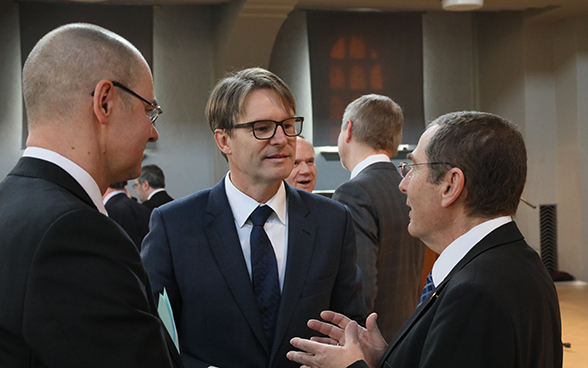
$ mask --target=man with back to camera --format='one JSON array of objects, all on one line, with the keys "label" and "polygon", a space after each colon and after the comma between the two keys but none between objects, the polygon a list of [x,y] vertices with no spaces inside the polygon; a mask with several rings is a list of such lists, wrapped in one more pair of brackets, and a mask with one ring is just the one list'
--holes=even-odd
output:
[{"label": "man with back to camera", "polygon": [[294,338],[292,344],[306,352],[289,352],[288,357],[309,367],[395,367],[399,368],[432,367],[471,367],[556,368],[562,367],[561,321],[556,290],[536,251],[528,246],[512,218],[516,212],[526,180],[526,151],[522,135],[515,125],[496,115],[478,112],[458,112],[444,115],[435,120],[423,134],[414,152],[408,156],[411,163],[400,165],[404,177],[399,187],[407,196],[407,205],[411,208],[409,232],[440,255],[433,268],[417,309],[388,345],[379,333],[374,314],[369,315],[365,329],[341,314],[325,311],[321,315],[329,324],[314,320],[309,322],[310,327],[331,337],[311,340]]},{"label": "man with back to camera", "polygon": [[296,156],[293,169],[288,177],[286,181],[290,186],[310,192],[312,192],[316,184],[316,179],[317,169],[315,163],[315,155],[313,146],[306,139],[299,135],[296,139]]},{"label": "man with back to camera", "polygon": [[312,332],[306,325],[308,318],[317,317],[322,309],[332,308],[360,321],[365,318],[365,307],[361,294],[360,274],[355,262],[356,257],[352,217],[343,205],[323,197],[290,187],[284,180],[290,173],[294,164],[296,140],[302,129],[303,118],[296,116],[294,98],[285,83],[274,74],[261,68],[249,68],[227,76],[216,85],[207,103],[206,114],[218,147],[228,160],[230,172],[214,187],[175,201],[152,211],[151,228],[143,243],[142,257],[156,294],[166,289],[170,299],[179,333],[180,350],[186,367],[292,368],[300,366],[286,358],[290,338],[300,335],[310,337]]},{"label": "man with back to camera", "polygon": [[133,186],[137,194],[143,205],[151,211],[155,208],[160,206],[173,200],[173,198],[169,195],[165,189],[165,177],[163,171],[156,165],[143,165],[141,174],[134,182]]},{"label": "man with back to camera", "polygon": [[366,302],[368,313],[377,312],[379,329],[387,340],[391,339],[414,311],[417,305],[422,275],[424,256],[426,248],[420,240],[411,236],[408,231],[409,218],[405,195],[397,188],[402,178],[390,160],[396,153],[401,140],[404,120],[401,107],[388,97],[374,94],[362,96],[349,104],[346,108],[338,141],[338,148],[342,165],[351,172],[350,180],[340,185],[335,191],[332,198],[346,205],[351,211],[355,226],[358,264],[362,273],[363,293]]},{"label": "man with back to camera", "polygon": [[43,37],[29,54],[23,69],[23,92],[27,111],[29,132],[26,149],[21,159],[0,185],[0,323],[0,367],[57,367],[62,368],[97,367],[182,367],[179,354],[157,315],[148,279],[135,246],[126,233],[107,216],[101,197],[110,183],[139,176],[145,143],[159,139],[153,123],[161,111],[155,99],[150,68],[140,52],[125,39],[101,27],[78,23],[59,27]]},{"label": "man with back to camera", "polygon": [[110,184],[103,196],[103,202],[109,217],[120,225],[134,242],[138,250],[140,251],[142,240],[149,230],[149,224],[150,210],[129,197],[127,191],[125,191],[127,184],[127,180]]}]

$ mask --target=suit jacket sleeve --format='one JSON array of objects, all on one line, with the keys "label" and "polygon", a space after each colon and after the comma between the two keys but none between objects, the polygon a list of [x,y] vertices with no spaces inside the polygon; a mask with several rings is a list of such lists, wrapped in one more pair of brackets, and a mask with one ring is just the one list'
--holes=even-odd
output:
[{"label": "suit jacket sleeve", "polygon": [[372,202],[370,196],[361,186],[351,180],[340,185],[335,192],[332,198],[348,207],[352,214],[355,230],[355,234],[357,253],[357,263],[361,271],[363,290],[363,294],[368,311],[374,311],[374,303],[378,292],[377,273],[377,262],[379,249],[378,236],[378,228],[377,217],[373,210],[377,207]]},{"label": "suit jacket sleeve", "polygon": [[172,351],[166,343],[169,338],[155,311],[147,278],[136,249],[129,239],[115,223],[95,210],[90,208],[71,211],[58,218],[48,229],[44,235],[32,262],[25,297],[26,302],[23,312],[23,334],[34,355],[43,357],[43,367],[174,367],[172,353],[178,361],[177,351]]},{"label": "suit jacket sleeve", "polygon": [[361,279],[362,275],[356,262],[357,256],[356,256],[355,233],[351,215],[348,209],[345,208],[346,214],[344,243],[341,255],[339,271],[333,290],[331,301],[331,309],[338,311],[342,311],[343,314],[365,326],[366,310],[365,302],[361,296]]},{"label": "suit jacket sleeve", "polygon": [[[182,306],[183,302],[179,286],[175,277],[173,267],[174,263],[167,234],[167,229],[160,210],[156,207],[152,212],[149,225],[150,231],[144,239],[141,252],[141,257],[148,274],[153,290],[153,296],[157,304],[160,295],[165,287],[167,292],[173,312],[178,332],[182,327]],[[210,364],[199,360],[187,354],[183,354],[182,359],[185,365],[191,367],[205,368],[210,366]]]}]

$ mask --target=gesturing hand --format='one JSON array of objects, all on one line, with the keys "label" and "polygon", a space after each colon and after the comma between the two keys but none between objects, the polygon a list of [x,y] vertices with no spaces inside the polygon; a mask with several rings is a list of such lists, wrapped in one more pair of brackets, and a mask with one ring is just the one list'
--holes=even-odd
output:
[{"label": "gesturing hand", "polygon": [[295,347],[302,350],[302,352],[296,351],[291,351],[287,353],[287,358],[298,363],[303,364],[303,367],[316,368],[344,368],[359,360],[363,360],[363,355],[358,336],[358,329],[359,327],[355,321],[351,321],[344,330],[339,330],[344,334],[345,344],[336,345],[329,343],[298,338],[293,338],[290,343]]},{"label": "gesturing hand", "polygon": [[358,360],[364,359],[370,368],[376,368],[387,346],[386,342],[380,332],[376,322],[378,314],[372,313],[367,319],[366,328],[356,325],[358,324],[342,314],[330,311],[322,311],[321,316],[326,322],[315,320],[309,320],[308,327],[329,337],[313,337],[309,340],[296,338],[291,341],[292,345],[306,352],[289,352],[287,356],[289,359],[313,368],[346,367]]}]

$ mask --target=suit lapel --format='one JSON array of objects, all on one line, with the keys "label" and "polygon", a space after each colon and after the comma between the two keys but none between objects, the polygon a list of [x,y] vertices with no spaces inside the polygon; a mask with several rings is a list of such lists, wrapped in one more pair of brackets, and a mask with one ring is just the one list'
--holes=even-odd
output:
[{"label": "suit lapel", "polygon": [[233,215],[226,194],[224,186],[224,180],[222,180],[212,188],[208,200],[206,222],[204,226],[209,242],[226,282],[230,289],[236,303],[244,315],[255,335],[269,356],[269,346],[263,330],[262,323],[256,300],[236,229]]},{"label": "suit lapel", "polygon": [[523,239],[523,237],[514,221],[512,221],[501,226],[491,232],[470,250],[458,264],[454,267],[441,284],[436,287],[433,296],[420,305],[398,332],[390,343],[382,358],[379,366],[383,368],[383,363],[393,350],[404,337],[411,330],[414,325],[432,306],[454,275],[458,273],[464,267],[479,255],[492,248]]},{"label": "suit lapel", "polygon": [[[309,217],[310,212],[298,193],[285,183],[288,205],[288,241],[287,262],[284,283],[282,293],[274,346],[274,355],[278,346],[282,343],[291,320],[294,314],[303,289],[306,283],[306,279],[311,262],[313,252],[316,226]],[[273,353],[270,361],[273,361]]]},{"label": "suit lapel", "polygon": [[21,157],[14,169],[8,175],[22,176],[42,179],[50,181],[60,186],[69,191],[85,203],[93,208],[97,209],[96,207],[87,193],[77,181],[68,173],[56,164],[40,159],[29,157]]}]

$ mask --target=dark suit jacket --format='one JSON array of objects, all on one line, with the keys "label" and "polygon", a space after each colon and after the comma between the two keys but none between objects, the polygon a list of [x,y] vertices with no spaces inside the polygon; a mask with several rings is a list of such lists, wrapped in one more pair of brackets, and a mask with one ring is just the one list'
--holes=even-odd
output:
[{"label": "dark suit jacket", "polygon": [[156,294],[165,287],[169,295],[179,332],[180,348],[185,367],[205,367],[212,365],[222,368],[283,368],[300,366],[286,359],[286,353],[292,349],[289,340],[294,336],[309,337],[315,334],[306,326],[308,318],[318,318],[321,310],[330,309],[346,313],[352,318],[360,320],[365,319],[365,307],[361,294],[360,274],[357,268],[352,220],[348,211],[335,201],[286,186],[288,205],[288,249],[286,270],[274,343],[266,341],[260,314],[238,236],[232,211],[227,199],[223,179],[214,187],[175,201],[153,211],[150,224],[150,233],[144,238],[142,257]]},{"label": "dark suit jacket", "polygon": [[[434,294],[419,307],[390,343],[379,367],[410,368],[424,367],[447,368],[461,367],[514,368],[547,368],[562,367],[561,323],[558,300],[554,284],[536,252],[526,244],[515,223],[511,222],[496,229],[477,244],[456,266],[436,289]],[[359,362],[352,367],[365,367],[365,363]]]},{"label": "dark suit jacket", "polygon": [[151,211],[155,208],[167,203],[173,200],[173,198],[172,197],[168,195],[166,191],[161,191],[156,193],[150,198],[150,199],[141,203],[145,206]]},{"label": "dark suit jacket", "polygon": [[66,172],[56,165],[40,159],[24,157],[0,185],[0,327],[0,367],[57,367],[62,368],[97,367],[180,367],[181,363],[178,353],[157,316],[149,283],[138,253],[131,240],[117,224],[99,212],[81,186]]},{"label": "dark suit jacket", "polygon": [[409,209],[406,204],[406,196],[398,188],[401,178],[395,166],[389,162],[378,162],[368,166],[355,177],[339,186],[334,193],[332,198],[346,205],[350,209],[355,226],[358,263],[362,273],[363,293],[369,314],[374,311],[378,313],[378,326],[388,342],[415,310],[418,302],[424,257],[426,247],[420,240],[413,237],[408,233]]},{"label": "dark suit jacket", "polygon": [[118,193],[110,198],[105,205],[109,217],[119,224],[131,238],[135,244],[139,251],[144,237],[149,232],[149,226],[150,210],[129,198],[123,193]]}]

